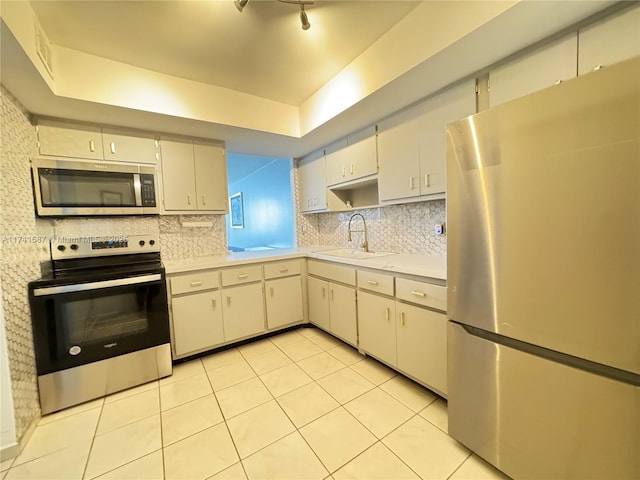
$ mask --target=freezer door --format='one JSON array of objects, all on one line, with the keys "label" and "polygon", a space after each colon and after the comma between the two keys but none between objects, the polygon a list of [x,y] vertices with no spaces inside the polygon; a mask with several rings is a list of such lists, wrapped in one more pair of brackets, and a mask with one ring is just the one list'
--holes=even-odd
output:
[{"label": "freezer door", "polygon": [[616,381],[544,359],[470,335],[460,325],[449,322],[448,338],[449,386],[449,434],[510,476],[519,479],[638,479],[640,475],[640,387]]},{"label": "freezer door", "polygon": [[451,124],[447,130],[448,316],[456,321],[620,369],[640,374],[640,57],[586,75]]}]

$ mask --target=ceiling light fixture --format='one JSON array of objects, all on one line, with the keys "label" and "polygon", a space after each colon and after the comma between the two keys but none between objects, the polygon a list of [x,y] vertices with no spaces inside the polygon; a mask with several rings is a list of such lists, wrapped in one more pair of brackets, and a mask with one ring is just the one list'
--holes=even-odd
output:
[{"label": "ceiling light fixture", "polygon": [[[313,1],[305,0],[278,0],[279,2],[284,3],[290,4],[299,5],[300,9],[300,18],[301,26],[303,30],[308,30],[311,25],[304,7],[306,5],[312,5],[315,3]],[[250,0],[234,0],[234,4],[240,13],[244,8]]]},{"label": "ceiling light fixture", "polygon": [[246,6],[249,1],[250,0],[234,0],[234,4],[236,8],[237,8],[239,12],[242,12],[244,7]]}]

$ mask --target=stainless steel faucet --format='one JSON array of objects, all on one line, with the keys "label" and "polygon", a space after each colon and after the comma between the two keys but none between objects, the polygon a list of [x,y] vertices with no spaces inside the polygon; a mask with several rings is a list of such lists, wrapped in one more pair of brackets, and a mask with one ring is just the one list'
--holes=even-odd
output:
[{"label": "stainless steel faucet", "polygon": [[[351,242],[353,237],[351,236],[352,232],[358,233],[361,232],[364,234],[364,239],[361,247],[364,252],[368,252],[367,228],[365,219],[363,215],[359,213],[356,213],[351,216],[349,220],[348,227],[348,241]],[[362,219],[363,225],[363,230],[351,230],[351,223],[354,217],[358,216]]]}]

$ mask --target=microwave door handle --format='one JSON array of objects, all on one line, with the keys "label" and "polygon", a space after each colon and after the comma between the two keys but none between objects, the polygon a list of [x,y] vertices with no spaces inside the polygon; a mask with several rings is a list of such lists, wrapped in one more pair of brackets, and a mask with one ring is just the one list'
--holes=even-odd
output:
[{"label": "microwave door handle", "polygon": [[142,206],[141,184],[140,175],[138,172],[133,175],[134,183],[135,205],[138,206]]},{"label": "microwave door handle", "polygon": [[87,291],[113,287],[133,285],[162,280],[162,276],[159,274],[153,274],[134,277],[122,278],[118,279],[88,283],[49,287],[37,288],[33,290],[33,296],[42,296]]}]

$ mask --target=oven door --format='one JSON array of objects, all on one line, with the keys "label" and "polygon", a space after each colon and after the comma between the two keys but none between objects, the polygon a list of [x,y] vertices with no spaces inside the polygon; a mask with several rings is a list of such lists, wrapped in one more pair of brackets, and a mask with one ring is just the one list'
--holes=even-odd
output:
[{"label": "oven door", "polygon": [[29,286],[38,376],[167,343],[170,341],[166,288],[163,274],[152,273],[143,275],[81,283],[58,285],[40,285],[36,281]]}]

